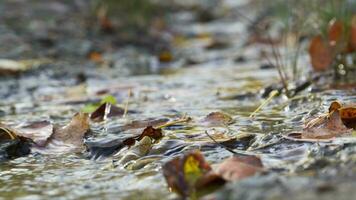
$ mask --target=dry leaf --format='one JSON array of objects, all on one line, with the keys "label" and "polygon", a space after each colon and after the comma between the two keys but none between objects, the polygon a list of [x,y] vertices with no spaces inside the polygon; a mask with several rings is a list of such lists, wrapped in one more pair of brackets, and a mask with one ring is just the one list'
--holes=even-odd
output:
[{"label": "dry leaf", "polygon": [[110,117],[121,116],[124,114],[124,109],[121,108],[116,106],[109,103],[104,103],[93,112],[91,113],[90,118],[92,120],[98,122],[105,120]]},{"label": "dry leaf", "polygon": [[16,130],[17,135],[27,138],[31,139],[36,145],[41,146],[45,146],[49,137],[52,135],[53,131],[53,125],[51,122],[47,121],[39,121],[35,122],[32,122],[23,124],[13,128]]},{"label": "dry leaf", "polygon": [[62,127],[54,126],[54,131],[52,135],[49,139],[45,147],[34,146],[32,150],[43,154],[58,154],[81,151],[83,148],[83,139],[85,135],[89,129],[89,118],[88,114],[84,113],[77,113],[68,124]]},{"label": "dry leaf", "polygon": [[356,129],[356,106],[355,104],[343,105],[340,103],[336,101],[332,102],[329,108],[329,113],[331,113],[334,111],[339,111],[340,116],[343,123],[346,127]]},{"label": "dry leaf", "polygon": [[315,120],[315,119],[308,122],[302,132],[302,138],[305,139],[305,138],[310,139],[327,139],[331,138],[345,134],[349,134],[351,133],[351,129],[349,129],[344,125],[342,121],[338,110],[331,112],[330,117],[329,115],[325,115],[320,117]]},{"label": "dry leaf", "polygon": [[126,146],[126,147],[130,147],[134,145],[137,141],[141,141],[142,139],[146,137],[150,138],[150,140],[156,140],[160,139],[163,135],[161,129],[156,129],[151,126],[149,126],[144,129],[140,135],[136,135],[125,139],[116,139],[109,141],[90,142],[86,142],[86,145],[90,155],[89,156],[90,158],[97,159],[101,157],[106,157],[112,155],[116,152],[117,152]]},{"label": "dry leaf", "polygon": [[330,23],[328,34],[329,38],[329,43],[330,47],[334,47],[341,42],[342,42],[344,31],[344,27],[341,21],[336,20],[332,20]]},{"label": "dry leaf", "polygon": [[333,60],[332,53],[329,46],[328,45],[322,38],[321,36],[315,36],[311,41],[309,48],[309,57],[310,55],[312,65],[315,71],[323,71],[327,69],[332,64]]},{"label": "dry leaf", "polygon": [[354,51],[356,51],[356,15],[354,15],[351,21],[351,25],[350,38],[351,36],[350,40],[350,44]]},{"label": "dry leaf", "polygon": [[201,119],[202,124],[206,126],[225,126],[232,123],[233,121],[232,117],[224,113],[220,112],[213,112],[209,114],[202,120]]},{"label": "dry leaf", "polygon": [[212,183],[224,183],[225,181],[215,174],[210,166],[205,160],[202,154],[198,151],[193,151],[195,152],[190,152],[180,157],[177,157],[166,163],[162,167],[164,176],[166,180],[169,187],[174,191],[185,197],[189,196],[196,192],[197,190],[202,189]]},{"label": "dry leaf", "polygon": [[250,156],[240,157],[234,156],[227,159],[220,164],[219,165],[216,170],[216,173],[226,180],[229,181],[235,181],[240,180],[247,177],[255,175],[257,173],[262,171],[263,167],[261,160],[258,157],[254,156]]}]

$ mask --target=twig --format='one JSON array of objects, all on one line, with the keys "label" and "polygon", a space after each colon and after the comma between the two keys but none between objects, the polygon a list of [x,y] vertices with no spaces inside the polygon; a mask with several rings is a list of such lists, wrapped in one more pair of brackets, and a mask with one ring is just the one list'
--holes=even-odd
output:
[{"label": "twig", "polygon": [[10,131],[6,128],[0,127],[0,129],[4,131],[5,132],[10,136],[11,140],[13,140],[17,139],[17,138],[16,134],[11,133],[11,131]]},{"label": "twig", "polygon": [[182,118],[168,122],[165,124],[161,125],[155,128],[159,129],[158,128],[160,129],[163,128],[174,125],[180,123],[184,123],[189,121],[192,119],[189,117],[183,116]]},{"label": "twig", "polygon": [[126,101],[124,111],[123,118],[126,117],[128,110],[129,102],[131,94],[131,89],[129,89],[128,92],[128,97]]},{"label": "twig", "polygon": [[273,98],[274,97],[279,93],[277,90],[273,90],[270,94],[268,98],[264,101],[262,103],[253,113],[250,114],[252,115],[248,116],[251,118],[255,116],[255,114],[259,111],[270,102]]},{"label": "twig", "polygon": [[221,147],[234,154],[241,154],[239,153],[238,153],[232,149],[216,141],[213,137],[209,135],[207,131],[205,131],[205,134],[215,143]]}]

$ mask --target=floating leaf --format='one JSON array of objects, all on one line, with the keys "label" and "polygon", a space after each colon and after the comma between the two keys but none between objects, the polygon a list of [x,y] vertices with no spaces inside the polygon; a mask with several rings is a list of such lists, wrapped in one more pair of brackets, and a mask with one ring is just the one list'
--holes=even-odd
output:
[{"label": "floating leaf", "polygon": [[201,121],[205,126],[225,126],[232,123],[233,121],[232,117],[224,113],[220,112],[213,112],[209,114]]},{"label": "floating leaf", "polygon": [[315,36],[311,41],[309,48],[309,55],[311,59],[312,67],[313,65],[314,70],[319,71],[323,71],[327,69],[332,64],[333,60],[332,53],[329,46],[328,46],[327,42],[324,41],[321,36]]}]

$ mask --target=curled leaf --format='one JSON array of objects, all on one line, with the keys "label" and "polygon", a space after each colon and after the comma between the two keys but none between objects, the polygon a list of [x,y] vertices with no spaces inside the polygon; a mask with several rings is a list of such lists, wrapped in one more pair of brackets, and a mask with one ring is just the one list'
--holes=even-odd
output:
[{"label": "curled leaf", "polygon": [[58,154],[81,151],[83,146],[83,139],[85,135],[89,129],[89,118],[88,114],[84,113],[77,113],[68,124],[62,127],[55,126],[52,136],[50,137],[45,146],[34,146],[33,149],[36,152],[47,154]]},{"label": "curled leaf", "polygon": [[333,111],[330,116],[325,116],[321,117],[317,123],[314,121],[309,122],[303,130],[302,134],[302,138],[317,139],[327,139],[331,138],[345,134],[349,134],[351,133],[351,129],[349,129],[344,125],[342,121],[338,109],[337,111]]},{"label": "curled leaf", "polygon": [[341,120],[346,127],[356,129],[356,105],[354,104],[347,105],[343,105],[339,102],[335,101],[333,102],[332,102],[329,108],[329,113],[331,113],[334,111],[339,111]]}]

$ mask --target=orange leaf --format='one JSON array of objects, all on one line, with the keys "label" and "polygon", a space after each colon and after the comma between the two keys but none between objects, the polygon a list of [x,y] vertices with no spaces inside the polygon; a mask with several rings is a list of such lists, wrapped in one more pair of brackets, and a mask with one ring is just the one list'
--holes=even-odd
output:
[{"label": "orange leaf", "polygon": [[351,36],[350,40],[350,44],[354,51],[356,51],[356,15],[354,15],[351,22],[351,31],[350,38]]},{"label": "orange leaf", "polygon": [[102,62],[103,58],[102,60],[102,55],[100,53],[93,51],[95,52],[91,52],[89,55],[89,58],[91,61],[99,63]]},{"label": "orange leaf", "polygon": [[335,20],[333,20],[330,22],[328,34],[329,39],[329,43],[331,47],[334,47],[342,40],[344,28],[342,22]]},{"label": "orange leaf", "polygon": [[328,43],[324,42],[321,36],[315,36],[311,41],[309,48],[309,53],[311,60],[312,65],[315,71],[323,71],[327,69],[331,64],[333,60],[332,55],[330,48],[327,44]]}]

